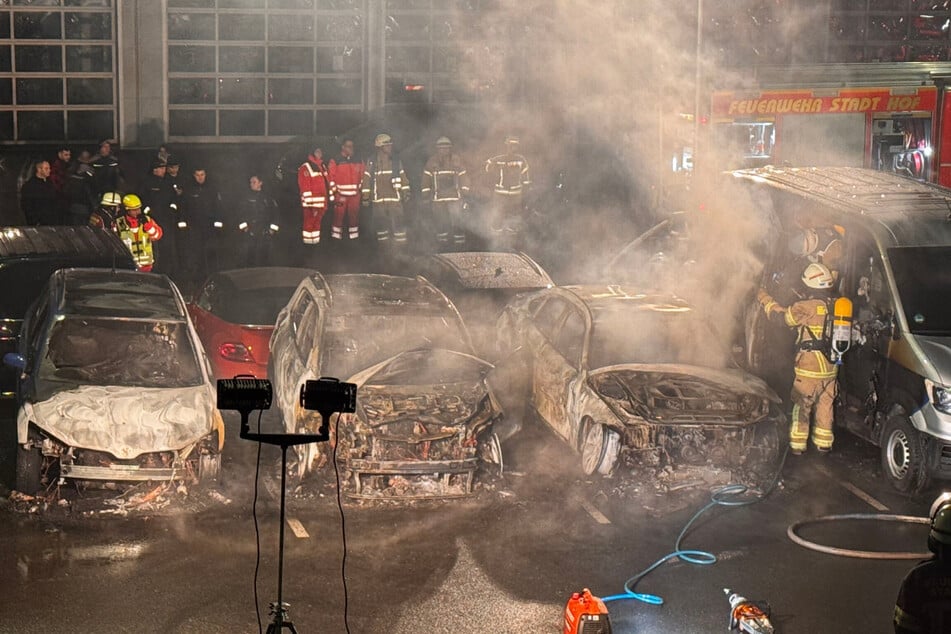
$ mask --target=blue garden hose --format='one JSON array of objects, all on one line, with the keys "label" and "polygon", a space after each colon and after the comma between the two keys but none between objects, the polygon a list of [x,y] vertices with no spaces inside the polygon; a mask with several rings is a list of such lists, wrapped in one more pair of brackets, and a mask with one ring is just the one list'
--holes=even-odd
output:
[{"label": "blue garden hose", "polygon": [[713,565],[719,560],[712,552],[697,550],[684,550],[680,545],[695,521],[710,509],[717,506],[738,507],[750,505],[762,501],[772,492],[779,480],[788,451],[788,445],[772,483],[761,495],[750,498],[736,499],[749,491],[748,486],[741,484],[730,484],[717,488],[711,496],[711,501],[703,507],[684,525],[674,545],[674,550],[626,581],[623,587],[623,593],[601,598],[605,602],[634,599],[653,605],[661,605],[665,602],[661,596],[635,592],[634,588],[638,582],[663,564],[672,559],[677,558],[684,562],[696,565]]}]

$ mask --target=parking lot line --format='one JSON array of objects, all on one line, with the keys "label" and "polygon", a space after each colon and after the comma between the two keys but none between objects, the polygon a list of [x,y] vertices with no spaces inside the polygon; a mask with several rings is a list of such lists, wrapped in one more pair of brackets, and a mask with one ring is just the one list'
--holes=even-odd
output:
[{"label": "parking lot line", "polygon": [[832,474],[827,467],[821,465],[816,467],[818,471],[829,477],[837,482],[846,489],[865,502],[877,510],[881,512],[889,511],[889,508],[884,504],[880,502],[870,495],[851,483],[840,479]]},{"label": "parking lot line", "polygon": [[611,524],[610,520],[594,506],[591,502],[586,499],[582,499],[581,504],[582,508],[599,524]]},{"label": "parking lot line", "polygon": [[310,537],[308,533],[300,521],[295,518],[288,518],[287,523],[291,530],[297,538],[304,539]]}]

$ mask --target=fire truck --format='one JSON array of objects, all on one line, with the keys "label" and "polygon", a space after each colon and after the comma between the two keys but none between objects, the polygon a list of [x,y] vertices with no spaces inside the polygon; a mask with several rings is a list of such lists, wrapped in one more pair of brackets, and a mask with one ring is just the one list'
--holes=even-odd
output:
[{"label": "fire truck", "polygon": [[863,64],[829,64],[789,67],[759,67],[754,75],[723,83],[712,94],[707,150],[716,157],[717,167],[729,169],[767,165],[858,166],[899,173],[917,179],[951,187],[951,63],[929,62]]}]

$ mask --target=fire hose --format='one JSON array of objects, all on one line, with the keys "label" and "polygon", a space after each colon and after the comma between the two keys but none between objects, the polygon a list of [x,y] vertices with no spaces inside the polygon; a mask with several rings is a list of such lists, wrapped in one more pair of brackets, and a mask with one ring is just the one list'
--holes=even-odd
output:
[{"label": "fire hose", "polygon": [[674,550],[624,582],[622,593],[601,598],[604,603],[613,601],[635,599],[649,604],[660,605],[664,603],[663,598],[656,595],[635,592],[634,587],[647,575],[671,559],[677,559],[695,565],[711,565],[717,563],[718,559],[715,554],[702,550],[682,549],[682,542],[693,524],[705,513],[716,506],[737,507],[752,505],[768,497],[778,483],[788,452],[787,446],[771,483],[762,493],[753,497],[741,497],[750,490],[746,485],[733,483],[715,489],[709,502],[693,515],[683,528],[675,541]]},{"label": "fire hose", "polygon": [[883,521],[930,525],[930,519],[925,517],[888,514],[864,513],[852,513],[821,516],[813,519],[803,520],[790,525],[787,530],[787,535],[791,541],[803,547],[815,551],[840,556],[866,559],[883,560],[919,560],[931,557],[931,552],[899,552],[873,551],[852,549],[829,546],[805,539],[798,534],[799,529],[808,525],[840,521]]}]

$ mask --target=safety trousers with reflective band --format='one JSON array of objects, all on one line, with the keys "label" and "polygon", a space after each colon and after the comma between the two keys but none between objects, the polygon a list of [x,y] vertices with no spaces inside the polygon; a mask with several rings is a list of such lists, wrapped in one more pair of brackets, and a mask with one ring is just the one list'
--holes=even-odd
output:
[{"label": "safety trousers with reflective band", "polygon": [[332,238],[337,239],[342,239],[344,232],[344,222],[346,218],[348,228],[348,235],[350,239],[355,239],[359,238],[359,224],[360,198],[356,195],[342,195],[337,197],[334,206],[332,232]]},{"label": "safety trousers with reflective band", "polygon": [[836,381],[834,377],[821,379],[797,376],[794,381],[791,393],[792,410],[790,432],[790,449],[797,451],[806,451],[811,421],[814,415],[814,423],[812,427],[812,442],[818,449],[830,449],[834,443],[833,424]]},{"label": "safety trousers with reflective band", "polygon": [[400,246],[406,243],[407,235],[402,204],[398,202],[386,201],[388,202],[374,203],[373,208],[374,217],[373,222],[376,228],[377,242],[388,243],[392,237],[395,246]]},{"label": "safety trousers with reflective band", "polygon": [[320,242],[320,235],[321,223],[325,212],[325,208],[322,204],[321,206],[302,206],[302,239],[304,244],[316,244]]}]

